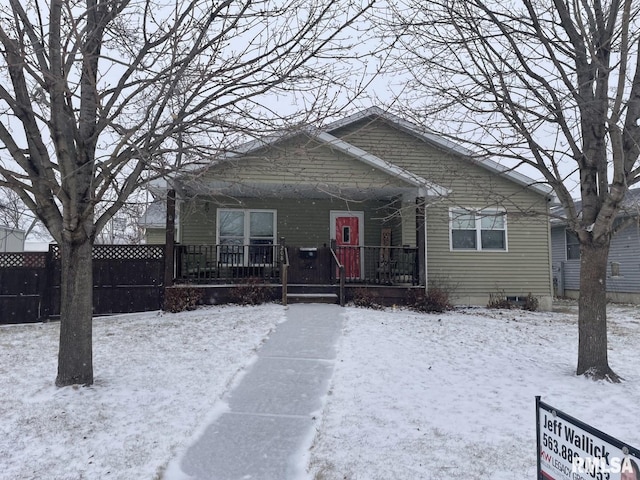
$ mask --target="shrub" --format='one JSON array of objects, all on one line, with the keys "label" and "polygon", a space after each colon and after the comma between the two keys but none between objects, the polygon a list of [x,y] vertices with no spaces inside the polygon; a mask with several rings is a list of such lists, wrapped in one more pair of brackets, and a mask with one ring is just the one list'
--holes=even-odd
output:
[{"label": "shrub", "polygon": [[489,301],[486,308],[495,309],[511,309],[516,307],[515,303],[514,303],[507,298],[504,292],[497,293],[490,293],[489,297]]},{"label": "shrub", "polygon": [[420,291],[415,293],[410,303],[411,308],[420,312],[435,313],[441,313],[453,308],[449,299],[449,293],[446,289],[437,287],[430,287],[426,292]]},{"label": "shrub", "polygon": [[263,279],[254,277],[246,279],[245,283],[239,284],[230,291],[231,302],[241,305],[259,305],[273,300],[274,296],[274,292],[272,288],[266,285]]},{"label": "shrub", "polygon": [[382,309],[382,305],[378,304],[376,297],[371,292],[371,291],[365,288],[359,288],[354,290],[352,302],[355,306],[359,307],[375,309]]},{"label": "shrub", "polygon": [[539,304],[539,299],[530,293],[523,299],[518,299],[518,301],[510,300],[503,291],[499,293],[491,294],[486,308],[497,309],[509,309],[520,308],[529,311],[537,311]]},{"label": "shrub", "polygon": [[539,302],[538,298],[529,293],[525,298],[522,307],[523,310],[532,311],[537,311],[539,307]]},{"label": "shrub", "polygon": [[181,312],[187,310],[194,310],[197,304],[201,299],[203,295],[201,289],[193,287],[173,287],[165,289],[164,304],[164,310],[174,313]]}]

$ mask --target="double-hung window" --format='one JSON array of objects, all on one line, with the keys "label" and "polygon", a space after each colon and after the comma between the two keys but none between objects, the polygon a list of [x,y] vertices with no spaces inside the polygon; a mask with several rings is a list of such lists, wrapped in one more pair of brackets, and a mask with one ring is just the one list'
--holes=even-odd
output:
[{"label": "double-hung window", "polygon": [[468,209],[450,209],[450,240],[451,250],[474,250],[507,251],[507,246],[506,212],[495,209],[472,210]]},{"label": "double-hung window", "polygon": [[580,259],[580,244],[577,235],[573,232],[566,230],[566,259],[571,260]]},{"label": "double-hung window", "polygon": [[276,242],[276,210],[259,210],[217,209],[217,232],[219,248],[219,261],[224,264],[237,266],[258,265],[264,265],[273,263],[273,246]]}]

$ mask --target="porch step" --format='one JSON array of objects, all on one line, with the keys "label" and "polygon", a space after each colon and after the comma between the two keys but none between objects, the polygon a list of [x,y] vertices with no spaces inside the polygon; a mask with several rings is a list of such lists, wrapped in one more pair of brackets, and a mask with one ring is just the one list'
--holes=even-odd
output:
[{"label": "porch step", "polygon": [[338,295],[333,293],[287,293],[287,303],[321,303],[334,304],[338,303]]}]

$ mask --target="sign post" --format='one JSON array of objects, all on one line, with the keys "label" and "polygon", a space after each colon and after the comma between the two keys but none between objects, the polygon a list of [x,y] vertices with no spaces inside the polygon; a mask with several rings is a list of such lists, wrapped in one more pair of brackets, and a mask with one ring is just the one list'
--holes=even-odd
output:
[{"label": "sign post", "polygon": [[536,396],[537,480],[640,480],[640,451],[543,402]]}]

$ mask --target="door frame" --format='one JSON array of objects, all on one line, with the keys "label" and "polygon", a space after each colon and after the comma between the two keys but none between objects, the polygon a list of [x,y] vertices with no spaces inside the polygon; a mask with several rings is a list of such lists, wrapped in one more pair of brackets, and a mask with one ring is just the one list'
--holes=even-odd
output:
[{"label": "door frame", "polygon": [[358,218],[358,244],[360,248],[360,278],[364,277],[364,263],[363,259],[364,235],[364,211],[350,211],[330,210],[330,240],[336,240],[336,219],[339,217],[353,217]]}]

